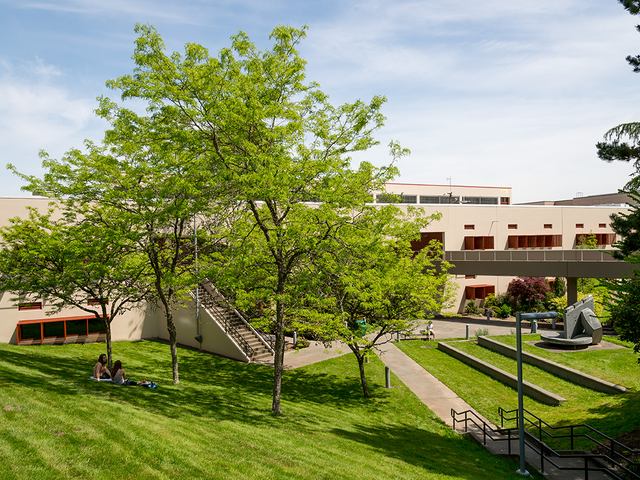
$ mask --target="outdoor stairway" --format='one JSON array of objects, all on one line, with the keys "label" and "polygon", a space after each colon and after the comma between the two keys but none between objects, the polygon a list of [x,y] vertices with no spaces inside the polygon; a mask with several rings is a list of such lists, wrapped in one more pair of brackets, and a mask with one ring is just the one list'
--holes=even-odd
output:
[{"label": "outdoor stairway", "polygon": [[274,356],[272,341],[270,336],[254,328],[228,301],[216,288],[211,282],[205,281],[198,289],[198,296],[201,305],[226,333],[229,338],[242,350],[251,363],[271,362]]}]

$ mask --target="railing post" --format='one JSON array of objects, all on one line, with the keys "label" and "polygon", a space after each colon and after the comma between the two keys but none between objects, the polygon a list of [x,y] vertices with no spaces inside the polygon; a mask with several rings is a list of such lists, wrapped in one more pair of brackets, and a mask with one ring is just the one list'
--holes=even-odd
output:
[{"label": "railing post", "polygon": [[571,450],[574,450],[574,427],[575,426],[571,425],[570,430],[570,436],[571,446]]},{"label": "railing post", "polygon": [[486,424],[483,420],[483,445],[487,446],[486,445]]},{"label": "railing post", "polygon": [[584,457],[585,471],[585,480],[588,480],[589,476],[588,459],[588,457],[586,456]]},{"label": "railing post", "polygon": [[385,384],[387,389],[391,388],[390,385],[390,368],[389,366],[385,366]]},{"label": "railing post", "polygon": [[511,455],[511,429],[508,429],[508,454]]},{"label": "railing post", "polygon": [[544,445],[542,442],[541,447],[541,461],[540,459],[541,465],[541,473],[544,474]]}]

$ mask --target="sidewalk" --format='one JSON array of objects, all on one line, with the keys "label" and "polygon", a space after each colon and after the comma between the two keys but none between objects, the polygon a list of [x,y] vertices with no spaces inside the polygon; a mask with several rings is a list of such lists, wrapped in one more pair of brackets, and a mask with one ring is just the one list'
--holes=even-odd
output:
[{"label": "sidewalk", "polygon": [[[401,381],[431,410],[449,426],[453,427],[451,408],[460,413],[468,410],[474,410],[469,405],[446,386],[403,352],[393,343],[389,342],[381,347],[380,358]],[[545,461],[545,476],[550,479],[565,480],[581,480],[585,478],[584,471],[560,471]],[[508,455],[508,442],[497,442],[487,439],[486,449],[495,455]],[[525,453],[527,469],[539,471],[540,467],[540,455],[527,447]],[[470,424],[469,432],[479,444],[483,445],[483,435],[482,430]],[[612,478],[599,472],[589,472],[589,480],[603,480]],[[519,451],[518,441],[514,439],[511,443],[511,454],[517,458]],[[498,428],[477,412],[475,413],[495,430]],[[464,425],[457,423],[456,432],[464,433]],[[457,331],[460,327],[450,326],[451,330]],[[582,465],[575,460],[570,460],[577,466]],[[570,466],[567,462],[563,461],[562,466]],[[461,336],[453,334],[453,339]],[[448,328],[442,328],[443,331],[449,331]],[[461,326],[466,329],[465,324]]]}]

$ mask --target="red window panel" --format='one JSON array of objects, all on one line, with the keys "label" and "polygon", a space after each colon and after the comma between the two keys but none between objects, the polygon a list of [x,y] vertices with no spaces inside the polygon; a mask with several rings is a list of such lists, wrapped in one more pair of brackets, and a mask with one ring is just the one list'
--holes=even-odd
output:
[{"label": "red window panel", "polygon": [[485,250],[494,249],[494,236],[468,236],[464,238],[465,246],[465,250]]},{"label": "red window panel", "polygon": [[19,303],[18,305],[18,309],[19,311],[38,310],[42,310],[43,306],[42,307],[42,302],[31,302],[27,303]]},{"label": "red window panel", "polygon": [[480,285],[473,285],[465,287],[465,295],[468,300],[485,299],[488,294],[495,294],[495,286],[491,285],[484,284]]},{"label": "red window panel", "polygon": [[469,224],[465,225],[464,224],[464,229],[467,230],[473,230],[475,229],[475,225]]},{"label": "red window panel", "polygon": [[552,229],[552,224],[544,224],[544,229]]},{"label": "red window panel", "polygon": [[518,225],[516,224],[508,224],[508,229],[517,229],[518,227]]}]

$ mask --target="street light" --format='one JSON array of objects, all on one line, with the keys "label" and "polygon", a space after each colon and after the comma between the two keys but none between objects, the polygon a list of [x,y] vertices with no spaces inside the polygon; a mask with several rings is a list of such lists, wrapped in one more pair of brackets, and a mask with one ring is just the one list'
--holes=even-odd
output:
[{"label": "street light", "polygon": [[515,472],[524,476],[529,476],[529,472],[527,472],[525,462],[524,424],[523,391],[522,364],[521,322],[523,320],[531,320],[555,318],[559,315],[557,312],[530,313],[524,314],[517,311],[516,316],[517,353],[518,398],[519,451],[520,455],[520,469]]}]

